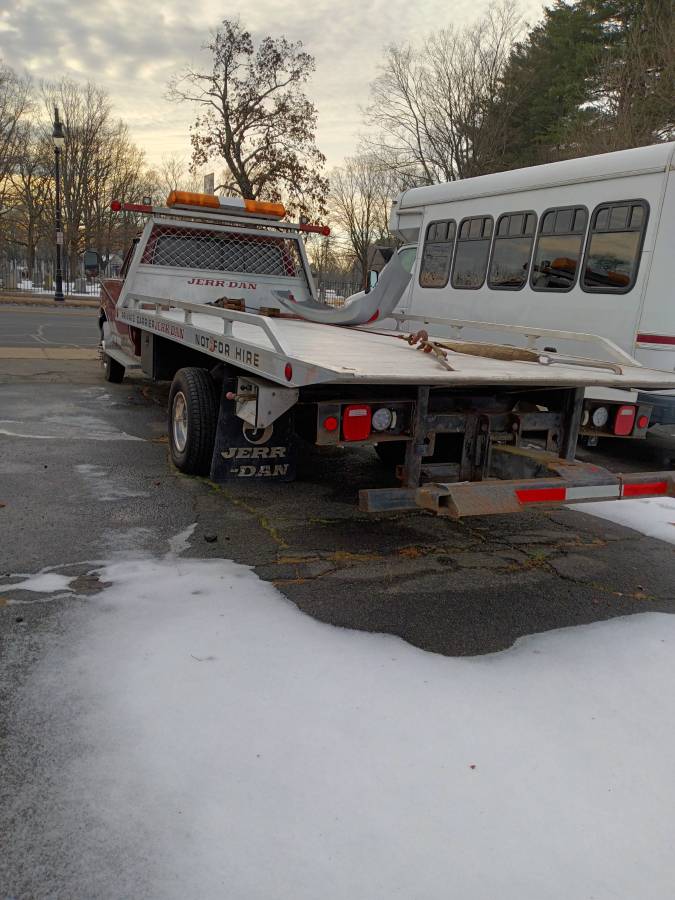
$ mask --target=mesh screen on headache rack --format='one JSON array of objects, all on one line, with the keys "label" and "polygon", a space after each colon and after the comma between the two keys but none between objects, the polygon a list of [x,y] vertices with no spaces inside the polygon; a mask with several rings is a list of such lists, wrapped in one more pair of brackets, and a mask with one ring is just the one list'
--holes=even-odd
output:
[{"label": "mesh screen on headache rack", "polygon": [[161,266],[295,278],[304,275],[296,238],[260,236],[256,235],[202,231],[155,226],[143,254],[141,263]]}]

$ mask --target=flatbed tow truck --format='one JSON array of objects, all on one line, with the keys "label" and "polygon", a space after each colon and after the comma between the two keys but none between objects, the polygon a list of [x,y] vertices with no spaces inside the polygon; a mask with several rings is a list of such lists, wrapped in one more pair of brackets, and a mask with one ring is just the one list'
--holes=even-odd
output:
[{"label": "flatbed tow truck", "polygon": [[[515,330],[527,336],[527,347],[433,337],[434,325],[452,326],[458,335],[466,323],[396,314],[395,307],[409,276],[395,253],[372,292],[353,296],[342,310],[332,310],[318,301],[304,245],[305,233],[328,233],[324,226],[286,223],[282,205],[173,191],[164,207],[113,202],[113,209],[148,215],[145,227],[128,252],[120,277],[101,281],[101,352],[107,380],[121,382],[126,370],[140,368],[155,380],[172,380],[167,418],[171,459],[181,471],[219,481],[256,479],[293,480],[296,473],[296,446],[301,438],[320,446],[374,446],[383,461],[396,466],[400,487],[360,490],[359,508],[374,513],[420,508],[451,517],[518,512],[535,505],[675,494],[675,472],[619,474],[574,459],[580,426],[585,413],[584,389],[594,386],[645,391],[675,389],[675,374],[646,368],[614,344],[600,336],[510,325],[504,328],[506,337]],[[615,424],[632,432],[649,423],[648,408],[620,411],[631,422]],[[567,356],[558,349],[567,341],[591,346],[592,357]],[[377,327],[384,320],[395,328]]]}]

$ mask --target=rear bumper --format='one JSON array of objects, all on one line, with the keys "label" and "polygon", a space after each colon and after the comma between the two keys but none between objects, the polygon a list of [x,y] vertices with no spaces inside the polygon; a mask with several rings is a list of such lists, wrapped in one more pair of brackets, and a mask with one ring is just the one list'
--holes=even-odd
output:
[{"label": "rear bumper", "polygon": [[569,477],[560,477],[502,481],[496,479],[467,483],[429,483],[416,488],[362,490],[359,495],[360,509],[370,512],[381,512],[421,508],[439,515],[457,519],[470,516],[516,513],[535,506],[552,506],[606,500],[634,499],[655,496],[675,496],[675,472],[666,472],[614,475],[594,466],[576,463],[570,467]]}]

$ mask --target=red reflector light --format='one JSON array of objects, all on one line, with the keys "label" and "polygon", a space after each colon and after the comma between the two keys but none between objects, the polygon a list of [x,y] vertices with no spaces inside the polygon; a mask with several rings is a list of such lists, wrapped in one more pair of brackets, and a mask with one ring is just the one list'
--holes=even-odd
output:
[{"label": "red reflector light", "polygon": [[370,406],[366,405],[350,405],[344,408],[342,419],[343,438],[348,441],[359,441],[366,440],[369,436],[371,432],[371,422],[372,414]]},{"label": "red reflector light", "polygon": [[287,381],[291,381],[293,376],[293,371],[292,367],[290,363],[285,364],[284,374]]},{"label": "red reflector light", "polygon": [[323,422],[323,428],[329,432],[333,432],[337,430],[339,423],[337,418],[333,416],[328,416]]},{"label": "red reflector light", "polygon": [[299,224],[299,230],[306,233],[314,233],[319,234],[323,236],[330,236],[330,227],[325,225],[321,225]]},{"label": "red reflector light", "polygon": [[152,213],[153,209],[152,205],[148,204],[125,203],[121,205],[121,209],[125,211],[145,213]]},{"label": "red reflector light", "polygon": [[115,212],[117,212],[121,210],[122,206],[121,202],[118,200],[113,200],[110,205],[110,209]]},{"label": "red reflector light", "polygon": [[643,429],[647,427],[649,423],[649,416],[643,415],[638,418],[637,422],[637,426],[639,429]]},{"label": "red reflector light", "polygon": [[521,503],[542,502],[549,502],[564,501],[566,498],[566,488],[551,487],[549,488],[537,488],[517,489],[515,492],[518,499]]},{"label": "red reflector light", "polygon": [[623,405],[618,408],[614,418],[613,433],[618,436],[627,436],[632,432],[635,420],[636,412],[636,407],[633,405]]},{"label": "red reflector light", "polygon": [[663,495],[667,493],[668,485],[667,481],[660,481],[656,482],[650,482],[627,484],[623,484],[622,497],[634,497],[654,495]]}]

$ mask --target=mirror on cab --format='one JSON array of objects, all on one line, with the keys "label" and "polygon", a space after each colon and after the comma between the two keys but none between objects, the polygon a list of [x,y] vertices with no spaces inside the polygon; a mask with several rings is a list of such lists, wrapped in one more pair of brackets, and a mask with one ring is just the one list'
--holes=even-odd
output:
[{"label": "mirror on cab", "polygon": [[369,270],[367,274],[367,283],[366,292],[371,291],[376,285],[378,281],[379,276],[379,272],[375,270]]}]

